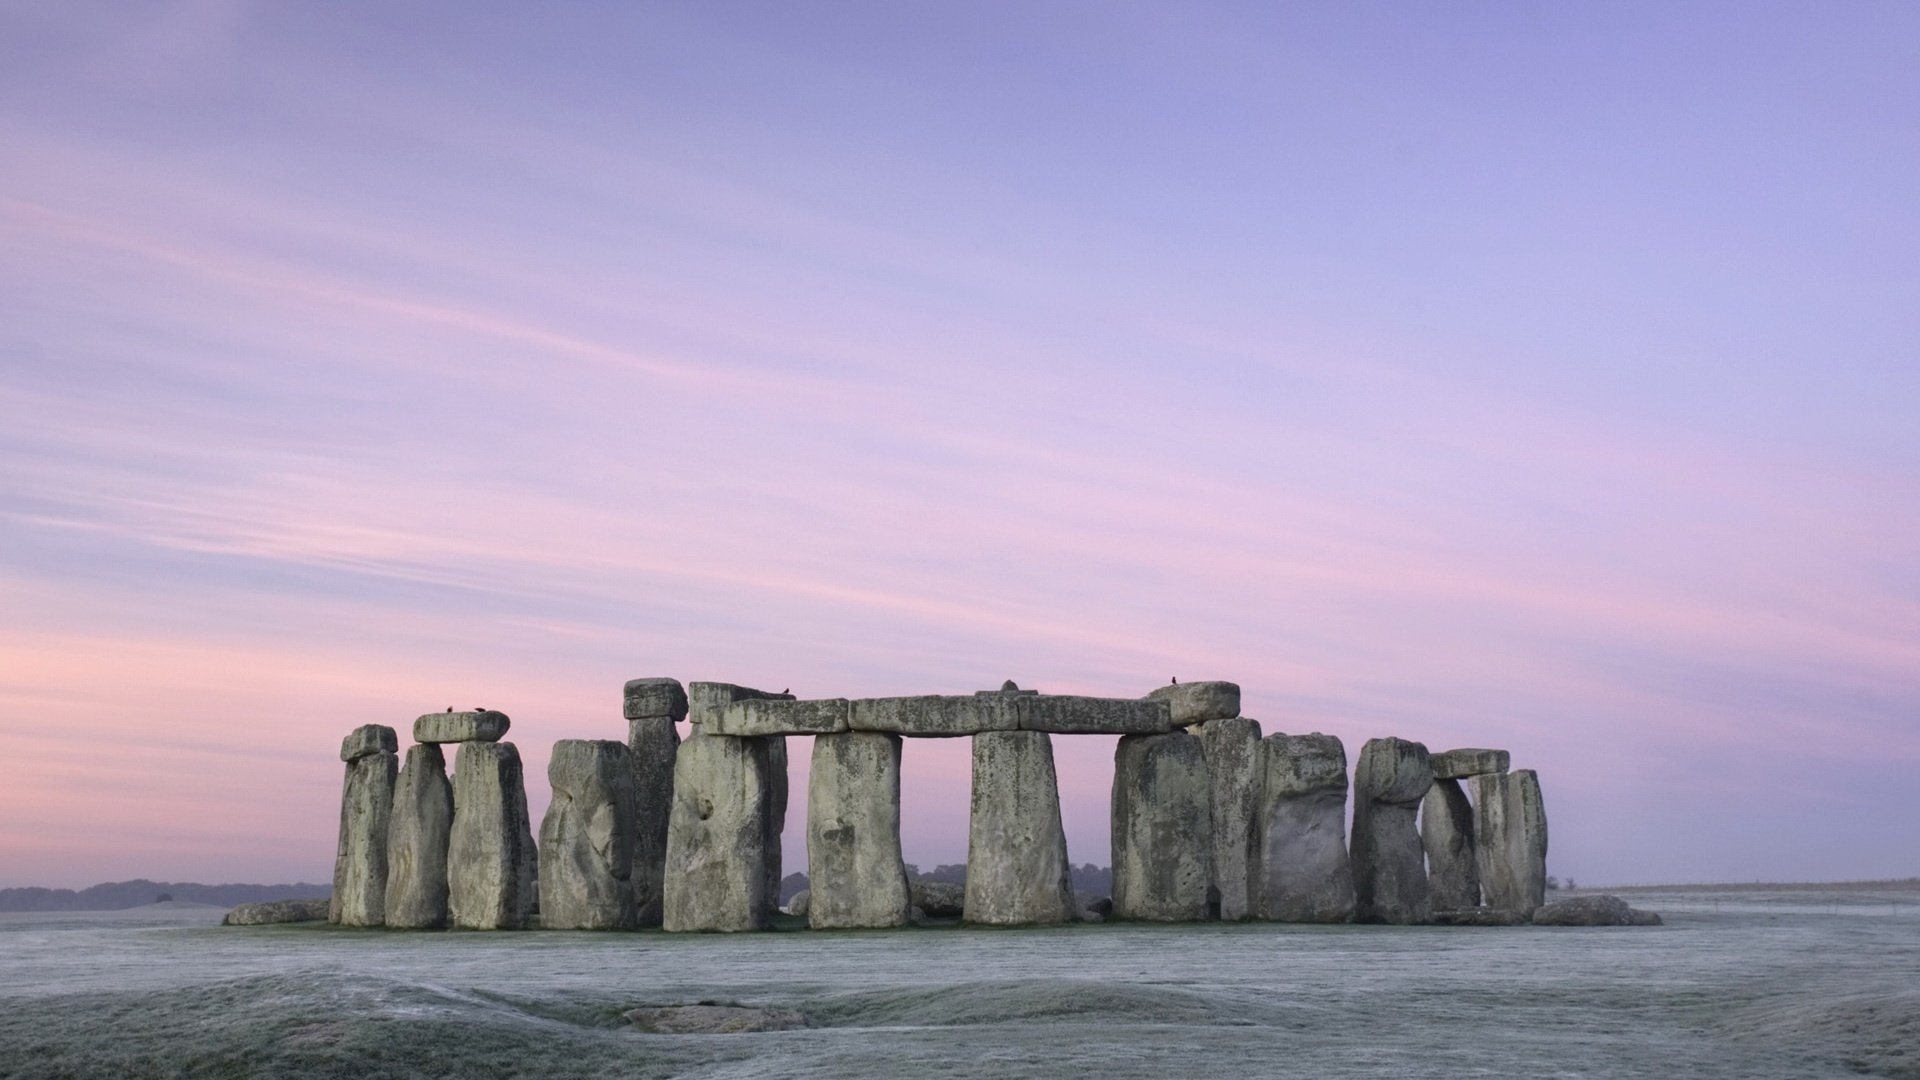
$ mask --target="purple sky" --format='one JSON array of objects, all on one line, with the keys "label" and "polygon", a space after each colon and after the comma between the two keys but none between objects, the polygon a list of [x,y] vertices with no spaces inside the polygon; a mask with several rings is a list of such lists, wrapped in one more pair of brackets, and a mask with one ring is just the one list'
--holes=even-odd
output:
[{"label": "purple sky", "polygon": [[[126,4],[0,2],[0,886],[125,879],[325,880],[331,869],[343,733],[456,703],[508,711],[539,814],[553,739],[622,736],[620,684],[642,674],[733,681],[816,696],[972,691],[1001,683],[1132,697],[1175,677],[1235,679],[1266,730],[1505,747],[1544,778],[1555,873],[1595,882],[1912,876],[1920,863],[1920,9],[1910,4],[1302,5]],[[908,745],[904,840],[910,861],[957,862],[966,852],[967,742]],[[1111,739],[1057,740],[1072,858],[1105,863]],[[804,865],[804,798],[794,801],[787,859]]]}]

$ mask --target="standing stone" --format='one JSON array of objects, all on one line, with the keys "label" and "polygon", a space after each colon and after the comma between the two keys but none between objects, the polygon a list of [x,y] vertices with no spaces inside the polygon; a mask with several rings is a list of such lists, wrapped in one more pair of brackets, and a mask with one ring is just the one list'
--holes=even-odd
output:
[{"label": "standing stone", "polygon": [[448,853],[449,914],[451,926],[467,929],[525,929],[530,922],[537,885],[537,857],[530,826],[521,760],[515,745],[509,742],[471,742],[460,745],[453,782],[455,812]]},{"label": "standing stone", "polygon": [[548,770],[552,796],[540,833],[540,916],[543,929],[613,930],[633,928],[635,921],[632,875],[635,822],[634,776],[628,748],[622,742],[603,740],[561,740],[555,744]]},{"label": "standing stone", "polygon": [[1452,911],[1473,908],[1480,904],[1480,883],[1476,863],[1473,810],[1464,790],[1457,779],[1437,779],[1424,798],[1420,814],[1420,831],[1427,862],[1432,906],[1436,910]]},{"label": "standing stone", "polygon": [[410,747],[396,785],[387,843],[388,859],[385,905],[385,925],[397,928],[430,929],[446,926],[448,916],[448,851],[454,812],[453,788],[446,774],[444,752],[438,744],[421,744]]},{"label": "standing stone", "polygon": [[623,687],[623,717],[629,720],[662,717],[675,721],[686,719],[689,712],[689,696],[678,680],[661,677],[648,677],[629,680]]},{"label": "standing stone", "polygon": [[768,736],[764,741],[766,758],[764,803],[767,810],[765,817],[766,833],[764,844],[764,888],[770,908],[777,909],[783,872],[783,835],[789,797],[789,780],[787,742],[785,736]]},{"label": "standing stone", "polygon": [[1224,681],[1202,681],[1173,684],[1156,689],[1146,696],[1150,699],[1166,701],[1170,707],[1172,723],[1183,727],[1211,720],[1238,717],[1240,713],[1241,691],[1237,684]]},{"label": "standing stone", "polygon": [[384,921],[388,833],[397,767],[397,736],[392,728],[380,725],[363,725],[344,739],[341,755],[346,764],[342,798],[333,893],[329,906],[329,921],[347,926],[380,926]]},{"label": "standing stone", "polygon": [[772,777],[776,742],[784,764],[784,740],[776,737],[737,737],[697,734],[679,746],[675,768],[663,898],[663,927],[669,931],[738,931],[766,929],[778,895],[777,864],[769,883],[767,839],[778,834],[771,824],[775,786]]},{"label": "standing stone", "polygon": [[1413,925],[1430,921],[1432,910],[1425,866],[1425,852],[1416,823],[1419,805],[1434,781],[1427,749],[1421,744],[1397,738],[1370,739],[1364,746],[1354,772],[1355,804],[1351,846],[1357,921]]},{"label": "standing stone", "polygon": [[1261,731],[1258,721],[1244,718],[1215,718],[1190,729],[1198,738],[1205,758],[1210,788],[1213,888],[1218,898],[1218,918],[1230,921],[1246,919],[1257,911],[1258,877],[1257,821],[1260,813],[1263,772]]},{"label": "standing stone", "polygon": [[1112,803],[1112,861],[1114,918],[1159,921],[1197,921],[1207,919],[1212,850],[1210,794],[1207,766],[1199,739],[1181,730],[1167,734],[1124,736],[1116,748]]},{"label": "standing stone", "polygon": [[1295,736],[1276,733],[1262,740],[1261,751],[1264,779],[1257,841],[1260,852],[1256,907],[1261,918],[1273,921],[1311,923],[1345,923],[1354,915],[1353,878],[1345,836],[1348,785],[1346,755],[1339,737],[1317,733]]},{"label": "standing stone", "polygon": [[1075,913],[1066,842],[1060,814],[1057,778],[1049,734],[1036,731],[987,731],[972,736],[972,771],[968,859],[962,915],[967,922],[1000,925],[1070,923]]},{"label": "standing stone", "polygon": [[634,817],[636,826],[632,879],[636,926],[656,926],[661,924],[669,821],[673,802],[675,762],[681,741],[673,719],[662,717],[629,718],[629,762],[634,774]]},{"label": "standing stone", "polygon": [[896,927],[908,920],[909,892],[900,843],[900,812],[901,738],[896,735],[871,732],[846,732],[815,737],[808,791],[807,869],[810,891],[808,918],[814,929]]},{"label": "standing stone", "polygon": [[1542,796],[1536,772],[1527,768],[1509,773],[1477,775],[1473,780],[1476,857],[1486,906],[1527,915],[1545,902],[1547,827]]}]

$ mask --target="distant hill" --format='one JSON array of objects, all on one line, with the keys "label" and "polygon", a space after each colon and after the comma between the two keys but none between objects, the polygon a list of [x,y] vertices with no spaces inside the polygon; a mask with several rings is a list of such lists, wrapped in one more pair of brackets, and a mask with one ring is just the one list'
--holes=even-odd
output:
[{"label": "distant hill", "polygon": [[304,883],[263,885],[259,884],[230,884],[168,883],[139,879],[131,881],[99,884],[80,890],[31,887],[0,889],[0,912],[26,912],[119,910],[145,906],[164,900],[209,904],[223,907],[282,899],[316,899],[331,896],[331,885]]}]

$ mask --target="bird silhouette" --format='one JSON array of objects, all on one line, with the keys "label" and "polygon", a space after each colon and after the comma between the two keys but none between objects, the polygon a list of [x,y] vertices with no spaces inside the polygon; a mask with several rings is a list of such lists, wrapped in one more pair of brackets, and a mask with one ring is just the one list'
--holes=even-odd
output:
[{"label": "bird silhouette", "polygon": [[450,714],[454,711],[453,706],[447,705],[444,711]]},{"label": "bird silhouette", "polygon": [[1172,677],[1170,680],[1170,685],[1177,685],[1178,683],[1177,677]]},{"label": "bird silhouette", "polygon": [[790,693],[790,688],[786,688],[780,693],[785,694]]}]

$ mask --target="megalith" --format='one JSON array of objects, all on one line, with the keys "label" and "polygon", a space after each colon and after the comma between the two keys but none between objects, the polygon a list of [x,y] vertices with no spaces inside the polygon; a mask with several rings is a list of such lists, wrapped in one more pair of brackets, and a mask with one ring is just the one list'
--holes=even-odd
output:
[{"label": "megalith", "polygon": [[766,808],[763,868],[764,889],[770,911],[777,908],[783,872],[783,835],[789,797],[789,767],[786,736],[769,736],[764,739],[766,760],[764,804]]},{"label": "megalith", "polygon": [[1525,915],[1545,903],[1547,824],[1539,781],[1534,770],[1522,769],[1511,772],[1479,775],[1473,778],[1475,851],[1484,905]]},{"label": "megalith", "polygon": [[1225,681],[1198,681],[1171,684],[1149,692],[1148,699],[1164,701],[1170,706],[1172,724],[1183,727],[1216,719],[1236,717],[1240,715],[1241,689],[1237,684]]},{"label": "megalith", "polygon": [[1294,736],[1276,733],[1262,740],[1260,750],[1263,779],[1256,841],[1259,852],[1255,907],[1260,918],[1278,922],[1335,923],[1351,921],[1354,911],[1353,877],[1346,841],[1347,759],[1339,737],[1317,733]]},{"label": "megalith", "polygon": [[909,896],[900,840],[901,737],[877,732],[843,732],[815,736],[808,787],[807,869],[810,892],[808,918],[814,929],[897,927],[908,922]]},{"label": "megalith", "polygon": [[1199,739],[1182,730],[1165,734],[1122,736],[1116,748],[1111,808],[1113,918],[1158,921],[1197,921],[1207,919],[1212,847],[1210,793],[1207,765]]},{"label": "megalith", "polygon": [[333,893],[329,906],[329,921],[347,926],[380,926],[384,921],[388,832],[397,767],[397,736],[392,728],[381,725],[364,725],[343,739],[341,758],[346,764],[341,807]]},{"label": "megalith", "polygon": [[525,929],[530,923],[538,880],[537,856],[529,820],[521,758],[512,742],[462,742],[453,779],[455,811],[448,852],[448,900],[450,925],[465,929]]},{"label": "megalith", "polygon": [[633,852],[636,835],[634,773],[627,745],[613,740],[570,740],[556,742],[548,768],[552,797],[540,830],[540,923],[546,929],[610,930],[629,929],[636,925],[632,880]]},{"label": "megalith", "polygon": [[1431,902],[1434,911],[1475,908],[1480,902],[1479,874],[1476,864],[1473,809],[1458,779],[1437,779],[1423,799],[1420,814],[1420,832],[1426,859]]},{"label": "megalith", "polygon": [[773,776],[776,753],[784,781],[784,738],[775,737],[740,737],[702,734],[697,732],[679,746],[675,767],[663,894],[663,927],[669,931],[746,931],[766,928],[778,894],[778,866],[769,874],[768,839],[779,835],[772,823],[776,785]]},{"label": "megalith", "polygon": [[1038,731],[984,731],[973,735],[968,861],[962,915],[967,922],[997,925],[1055,924],[1073,921],[1075,912],[1066,842],[1060,814],[1057,778],[1049,733]]},{"label": "megalith", "polygon": [[1259,857],[1257,837],[1263,775],[1261,730],[1257,720],[1233,717],[1209,719],[1190,729],[1200,741],[1209,779],[1212,849],[1212,887],[1217,896],[1218,918],[1230,921],[1245,919],[1256,913]]},{"label": "megalith", "polygon": [[1425,852],[1416,821],[1419,806],[1434,780],[1428,752],[1422,744],[1398,738],[1380,738],[1364,744],[1354,772],[1354,816],[1351,848],[1357,921],[1406,925],[1430,922],[1432,909],[1425,866]]},{"label": "megalith", "polygon": [[387,881],[385,899],[385,925],[397,928],[429,929],[444,927],[448,919],[448,852],[454,812],[453,790],[445,769],[444,752],[439,744],[418,744],[409,748],[396,785],[387,843]]},{"label": "megalith", "polygon": [[676,723],[688,717],[689,697],[679,681],[669,678],[645,678],[628,681],[623,692],[623,713],[628,722],[629,761],[633,771],[635,836],[631,882],[634,896],[635,921],[638,926],[657,926],[661,923],[667,837],[672,804],[674,767],[680,740]]}]

